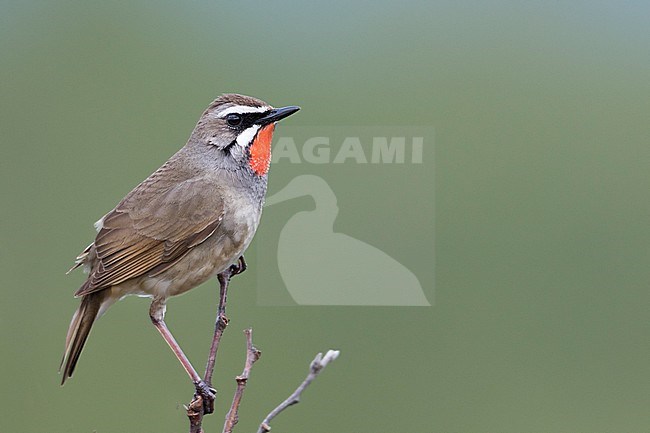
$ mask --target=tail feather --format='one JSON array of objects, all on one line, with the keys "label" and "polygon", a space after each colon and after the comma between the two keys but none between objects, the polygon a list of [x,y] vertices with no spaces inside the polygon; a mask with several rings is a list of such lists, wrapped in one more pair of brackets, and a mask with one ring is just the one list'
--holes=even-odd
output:
[{"label": "tail feather", "polygon": [[93,324],[97,318],[104,296],[104,292],[97,292],[82,297],[80,306],[74,314],[69,327],[66,338],[65,351],[60,366],[59,371],[63,373],[61,384],[65,383],[66,379],[72,376],[82,350]]}]

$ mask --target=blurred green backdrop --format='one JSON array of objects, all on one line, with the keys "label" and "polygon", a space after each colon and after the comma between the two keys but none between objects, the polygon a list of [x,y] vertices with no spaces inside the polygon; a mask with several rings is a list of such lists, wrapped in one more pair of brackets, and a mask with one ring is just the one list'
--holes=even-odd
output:
[{"label": "blurred green backdrop", "polygon": [[[64,275],[75,255],[93,238],[92,223],[182,145],[203,108],[219,93],[233,91],[254,95],[276,104],[299,104],[304,110],[290,121],[297,125],[427,125],[436,129],[435,162],[427,153],[428,190],[435,188],[435,235],[409,265],[416,274],[427,274],[435,261],[435,305],[429,308],[267,307],[257,305],[254,271],[236,278],[230,298],[231,325],[225,337],[216,375],[221,410],[229,400],[245,354],[241,329],[251,325],[264,356],[254,368],[236,431],[253,431],[263,416],[295,387],[316,351],[336,347],[343,354],[304,395],[303,403],[276,419],[272,431],[315,432],[640,432],[650,427],[650,290],[650,154],[649,5],[645,2],[526,2],[504,1],[444,2],[331,2],[327,4],[179,2],[4,1],[0,2],[0,138],[2,145],[2,267],[0,432],[185,432],[184,404],[192,390],[180,367],[147,319],[148,302],[132,298],[117,304],[96,326],[73,380],[62,389],[56,372],[69,319],[78,302],[70,297],[82,280],[81,274]],[[397,206],[383,195],[360,196],[358,203],[341,203],[338,224],[372,245],[395,245],[391,251],[398,260],[413,256],[411,241],[424,229],[384,215],[381,209],[402,208],[407,222],[410,202],[422,207],[421,187],[401,190]],[[203,366],[214,316],[214,282],[169,302],[168,323],[196,365]],[[350,166],[337,187],[357,188],[356,166]],[[216,431],[222,425],[222,413],[206,419],[206,432]],[[282,187],[281,174],[272,174],[270,189]],[[423,281],[427,295],[433,301],[433,281]],[[372,225],[363,210],[373,211]]]}]

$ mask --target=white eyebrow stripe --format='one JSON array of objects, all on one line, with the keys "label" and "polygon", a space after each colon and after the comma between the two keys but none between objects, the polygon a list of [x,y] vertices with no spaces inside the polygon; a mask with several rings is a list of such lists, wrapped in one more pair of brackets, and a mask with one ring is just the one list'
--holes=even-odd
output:
[{"label": "white eyebrow stripe", "polygon": [[246,148],[253,139],[257,133],[260,128],[260,125],[253,125],[240,133],[237,137],[236,142],[241,148]]},{"label": "white eyebrow stripe", "polygon": [[229,114],[234,113],[238,114],[247,113],[263,113],[272,110],[272,107],[268,106],[254,107],[250,106],[236,105],[219,112],[218,117],[223,118]]}]

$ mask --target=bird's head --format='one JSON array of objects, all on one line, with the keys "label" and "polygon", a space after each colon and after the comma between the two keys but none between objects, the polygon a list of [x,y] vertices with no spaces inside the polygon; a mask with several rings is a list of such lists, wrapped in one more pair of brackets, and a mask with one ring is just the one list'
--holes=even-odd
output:
[{"label": "bird's head", "polygon": [[271,159],[271,145],[275,123],[280,120],[298,111],[301,107],[293,106],[275,108],[263,101],[252,97],[236,94],[224,94],[215,100],[206,110],[201,117],[195,130],[195,138],[202,144],[213,146],[223,153],[225,158],[231,158],[237,165],[249,167],[255,174],[262,176],[267,174]]}]

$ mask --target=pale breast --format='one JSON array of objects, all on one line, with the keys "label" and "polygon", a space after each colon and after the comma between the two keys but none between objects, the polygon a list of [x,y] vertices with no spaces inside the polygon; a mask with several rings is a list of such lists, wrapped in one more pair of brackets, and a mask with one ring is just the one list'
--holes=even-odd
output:
[{"label": "pale breast", "polygon": [[168,297],[181,294],[214,277],[236,263],[239,258],[250,245],[260,221],[260,211],[247,200],[236,200],[240,203],[230,203],[222,224],[208,239],[195,247],[172,267],[155,277],[141,277],[139,285],[147,295],[157,297]]}]

